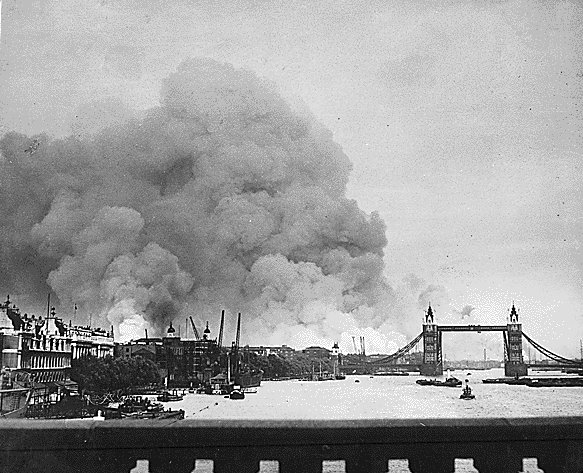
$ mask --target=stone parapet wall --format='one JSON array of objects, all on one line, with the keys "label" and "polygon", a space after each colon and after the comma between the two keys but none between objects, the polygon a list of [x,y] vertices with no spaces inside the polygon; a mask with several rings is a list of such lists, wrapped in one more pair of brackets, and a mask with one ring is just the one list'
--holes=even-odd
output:
[{"label": "stone parapet wall", "polygon": [[279,471],[293,473],[322,472],[322,461],[343,460],[346,472],[387,473],[389,459],[407,460],[411,473],[453,472],[456,459],[473,459],[474,467],[481,473],[523,472],[523,459],[537,458],[539,468],[548,473],[583,473],[583,417],[555,418],[428,419],[329,421],[230,421],[226,420],[98,421],[0,421],[0,471],[7,473],[16,472],[120,472],[127,473],[135,467],[138,460],[148,460],[150,472],[192,473],[197,459],[213,460],[214,472],[250,473],[258,471],[261,460],[276,460],[279,464]]}]

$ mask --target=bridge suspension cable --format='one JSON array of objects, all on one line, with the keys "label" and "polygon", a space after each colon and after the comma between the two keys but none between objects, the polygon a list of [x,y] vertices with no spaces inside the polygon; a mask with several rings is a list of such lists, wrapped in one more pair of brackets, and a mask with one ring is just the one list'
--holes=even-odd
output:
[{"label": "bridge suspension cable", "polygon": [[421,339],[423,335],[422,331],[416,338],[411,341],[405,346],[401,348],[394,353],[383,358],[369,363],[374,364],[382,364],[393,361],[403,356],[411,350]]},{"label": "bridge suspension cable", "polygon": [[522,332],[522,336],[538,351],[545,356],[559,363],[570,365],[574,365],[581,366],[583,362],[566,358],[556,354],[545,348]]}]

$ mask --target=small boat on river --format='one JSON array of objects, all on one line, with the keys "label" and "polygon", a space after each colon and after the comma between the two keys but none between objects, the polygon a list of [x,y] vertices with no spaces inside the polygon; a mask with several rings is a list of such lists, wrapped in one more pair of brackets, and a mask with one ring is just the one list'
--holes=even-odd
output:
[{"label": "small boat on river", "polygon": [[230,392],[229,397],[230,399],[235,400],[240,400],[245,399],[245,395],[243,391],[238,389],[234,389]]},{"label": "small boat on river", "polygon": [[460,399],[469,400],[475,399],[475,395],[473,394],[471,389],[469,386],[468,380],[466,378],[465,383],[466,383],[462,391],[462,394],[460,395]]},{"label": "small boat on river", "polygon": [[109,406],[103,408],[103,415],[104,419],[166,419],[172,418],[183,419],[185,414],[183,410],[174,411],[170,409],[165,410],[162,404],[152,401],[148,398],[139,396],[129,396],[120,403],[110,403]]},{"label": "small boat on river", "polygon": [[450,371],[448,368],[445,381],[438,380],[434,378],[435,379],[421,379],[416,381],[417,384],[425,386],[429,386],[452,387],[457,387],[462,385],[462,381],[456,377],[452,376]]},{"label": "small boat on river", "polygon": [[424,386],[429,386],[452,387],[458,387],[462,385],[462,381],[454,377],[450,377],[443,381],[435,379],[420,379],[415,382],[418,384]]},{"label": "small boat on river", "polygon": [[184,419],[185,415],[185,411],[181,409],[179,410],[175,410],[167,409],[169,410],[155,411],[146,411],[136,412],[128,414],[122,414],[122,419],[155,419],[159,420],[168,419],[175,419],[180,420]]},{"label": "small boat on river", "polygon": [[166,402],[179,401],[183,399],[183,396],[179,394],[178,393],[177,391],[173,391],[172,393],[168,391],[164,391],[161,395],[157,396],[157,401],[162,402]]},{"label": "small boat on river", "polygon": [[138,412],[158,412],[163,410],[163,405],[149,400],[148,398],[139,396],[128,396],[123,402],[119,404],[118,409],[123,414],[128,414]]},{"label": "small boat on river", "polygon": [[390,370],[392,371],[380,371],[373,374],[376,376],[409,376],[409,373],[407,372],[395,370],[396,371]]}]

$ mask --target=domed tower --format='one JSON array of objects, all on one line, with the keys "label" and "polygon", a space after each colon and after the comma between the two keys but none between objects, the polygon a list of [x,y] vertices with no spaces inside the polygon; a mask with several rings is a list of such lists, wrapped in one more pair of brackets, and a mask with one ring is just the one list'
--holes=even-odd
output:
[{"label": "domed tower", "polygon": [[206,325],[206,327],[204,331],[203,332],[203,339],[205,340],[209,339],[211,331],[209,327],[209,323],[207,320]]},{"label": "domed tower", "polygon": [[175,337],[175,333],[176,331],[173,327],[172,323],[170,323],[170,325],[168,329],[167,330],[167,338],[173,338]]}]

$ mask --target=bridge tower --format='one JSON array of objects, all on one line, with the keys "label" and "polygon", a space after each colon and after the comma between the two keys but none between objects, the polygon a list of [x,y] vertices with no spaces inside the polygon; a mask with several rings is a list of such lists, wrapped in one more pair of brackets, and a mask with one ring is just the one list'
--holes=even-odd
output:
[{"label": "bridge tower", "polygon": [[507,326],[507,340],[505,340],[505,376],[515,377],[518,376],[526,376],[528,373],[528,368],[523,359],[522,346],[522,327],[518,320],[518,313],[513,302]]},{"label": "bridge tower", "polygon": [[433,311],[429,303],[428,309],[425,315],[425,320],[423,326],[423,346],[424,350],[423,357],[423,362],[420,368],[420,374],[426,376],[437,376],[443,374],[442,353],[442,333],[438,330],[438,326],[434,321]]}]

